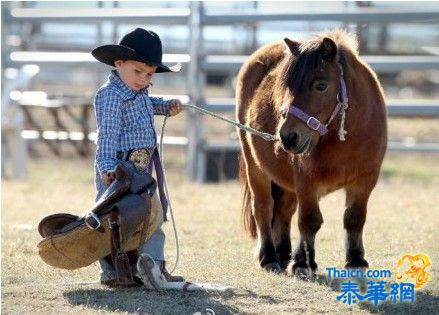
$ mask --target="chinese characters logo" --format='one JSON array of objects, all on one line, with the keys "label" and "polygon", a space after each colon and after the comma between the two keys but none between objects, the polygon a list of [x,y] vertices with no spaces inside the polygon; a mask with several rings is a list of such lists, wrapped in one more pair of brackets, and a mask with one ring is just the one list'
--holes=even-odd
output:
[{"label": "chinese characters logo", "polygon": [[394,303],[408,301],[414,304],[414,285],[410,283],[390,283],[390,292],[386,287],[389,282],[381,281],[376,282],[372,281],[367,282],[367,292],[363,295],[359,293],[359,283],[348,281],[342,283],[341,290],[341,295],[337,296],[337,300],[342,300],[343,303],[351,304],[356,303],[359,301],[367,300],[373,302],[375,306],[382,301],[390,300]]}]

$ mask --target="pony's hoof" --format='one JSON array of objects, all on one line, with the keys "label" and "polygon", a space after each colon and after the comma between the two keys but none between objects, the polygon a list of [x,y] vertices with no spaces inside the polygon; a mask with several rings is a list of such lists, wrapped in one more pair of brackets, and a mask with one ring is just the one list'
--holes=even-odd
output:
[{"label": "pony's hoof", "polygon": [[286,270],[288,267],[290,263],[290,260],[281,260],[280,263],[281,268],[284,270]]},{"label": "pony's hoof", "polygon": [[294,276],[300,279],[305,280],[309,280],[314,278],[315,276],[315,272],[309,268],[308,268],[299,267],[294,270]]},{"label": "pony's hoof", "polygon": [[356,257],[348,261],[345,265],[345,269],[352,269],[369,268],[369,264],[368,263],[365,259],[360,257]]},{"label": "pony's hoof", "polygon": [[279,274],[283,272],[283,271],[279,263],[275,262],[273,263],[268,263],[262,266],[262,268],[269,272],[271,272]]},{"label": "pony's hoof", "polygon": [[317,264],[314,262],[312,262],[309,267],[305,262],[296,263],[292,263],[292,261],[288,267],[287,266],[288,271],[288,275],[298,277],[296,278],[303,279],[311,279],[315,276],[315,272],[317,269]]}]

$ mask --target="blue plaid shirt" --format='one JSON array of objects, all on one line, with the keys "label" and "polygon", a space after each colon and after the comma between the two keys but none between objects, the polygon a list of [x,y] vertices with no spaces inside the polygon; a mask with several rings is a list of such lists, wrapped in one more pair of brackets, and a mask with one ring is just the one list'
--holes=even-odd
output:
[{"label": "blue plaid shirt", "polygon": [[117,163],[117,151],[127,151],[132,149],[145,148],[153,148],[156,146],[157,138],[154,126],[154,114],[164,115],[168,113],[170,101],[165,101],[161,98],[148,96],[148,92],[146,88],[139,91],[134,91],[121,80],[114,69],[109,76],[108,80],[97,92],[94,102],[96,116],[97,134],[97,145],[95,161],[100,173],[106,172],[114,169]]}]

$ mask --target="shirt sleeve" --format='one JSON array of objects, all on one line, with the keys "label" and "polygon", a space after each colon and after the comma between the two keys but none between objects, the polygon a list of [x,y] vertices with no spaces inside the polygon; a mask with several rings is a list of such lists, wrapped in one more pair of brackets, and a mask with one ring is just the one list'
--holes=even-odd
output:
[{"label": "shirt sleeve", "polygon": [[106,172],[114,169],[117,163],[117,159],[116,157],[119,138],[122,123],[121,106],[121,100],[118,95],[110,90],[102,90],[96,95],[95,100],[96,123],[97,127],[97,138],[96,161],[100,173]]},{"label": "shirt sleeve", "polygon": [[163,98],[159,97],[151,97],[150,95],[150,99],[152,103],[155,115],[167,115],[169,112],[169,107],[171,100],[166,100],[168,101],[163,100]]}]

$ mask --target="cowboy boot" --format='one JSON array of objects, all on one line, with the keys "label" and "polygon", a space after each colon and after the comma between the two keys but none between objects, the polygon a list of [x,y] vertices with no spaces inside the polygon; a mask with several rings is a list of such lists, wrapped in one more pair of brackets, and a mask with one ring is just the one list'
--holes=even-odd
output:
[{"label": "cowboy boot", "polygon": [[166,281],[171,282],[183,282],[186,280],[181,276],[174,276],[169,273],[166,268],[166,262],[164,261],[160,261],[159,264],[162,275],[165,277]]},{"label": "cowboy boot", "polygon": [[141,278],[143,283],[147,288],[157,290],[159,291],[163,289],[183,289],[184,281],[183,277],[174,277],[169,274],[164,267],[163,261],[154,261],[153,258],[145,254],[141,254],[137,262],[137,275]]}]

